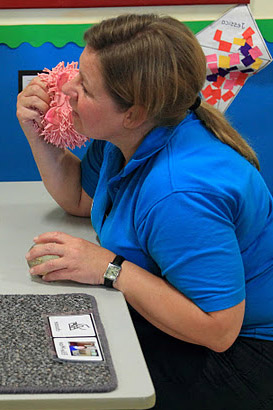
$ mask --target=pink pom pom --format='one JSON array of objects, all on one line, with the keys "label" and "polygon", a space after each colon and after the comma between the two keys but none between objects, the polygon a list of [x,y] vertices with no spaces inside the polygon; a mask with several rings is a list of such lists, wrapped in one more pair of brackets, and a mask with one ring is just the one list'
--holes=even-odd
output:
[{"label": "pink pom pom", "polygon": [[85,144],[87,138],[79,133],[73,128],[72,113],[72,109],[69,103],[69,97],[62,92],[62,86],[68,81],[72,80],[78,73],[78,62],[67,63],[66,67],[64,66],[64,62],[60,62],[58,65],[50,70],[46,68],[43,71],[48,74],[38,74],[41,79],[46,82],[50,99],[50,107],[42,120],[43,131],[41,133],[45,141],[61,148],[67,148],[74,149],[76,146],[80,147]]}]

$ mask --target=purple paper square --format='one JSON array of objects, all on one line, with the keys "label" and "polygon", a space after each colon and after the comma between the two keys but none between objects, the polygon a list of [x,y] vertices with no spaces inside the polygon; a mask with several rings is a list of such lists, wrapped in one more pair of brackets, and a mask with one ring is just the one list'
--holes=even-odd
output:
[{"label": "purple paper square", "polygon": [[248,44],[246,43],[245,45],[240,47],[240,49],[241,53],[245,56],[248,56],[249,55],[249,51],[252,47]]},{"label": "purple paper square", "polygon": [[250,68],[250,69],[241,70],[242,73],[250,73],[256,71],[254,70]]},{"label": "purple paper square", "polygon": [[208,75],[207,78],[208,81],[213,82],[217,81],[217,76],[219,75],[215,74],[210,74],[212,75]]},{"label": "purple paper square", "polygon": [[228,72],[238,70],[238,66],[233,66],[227,69]]},{"label": "purple paper square", "polygon": [[219,68],[219,74],[221,77],[225,77],[228,73],[228,71],[222,68]]},{"label": "purple paper square", "polygon": [[254,63],[255,61],[250,55],[248,56],[243,59],[242,58],[242,63],[247,67]]}]

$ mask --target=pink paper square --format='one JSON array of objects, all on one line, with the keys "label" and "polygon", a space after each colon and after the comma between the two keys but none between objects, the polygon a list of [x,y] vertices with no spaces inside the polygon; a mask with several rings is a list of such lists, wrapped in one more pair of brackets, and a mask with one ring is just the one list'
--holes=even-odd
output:
[{"label": "pink paper square", "polygon": [[249,53],[254,60],[255,60],[259,57],[263,55],[263,54],[257,45],[256,47],[253,47],[255,48],[249,50]]},{"label": "pink paper square", "polygon": [[235,85],[235,81],[230,79],[227,79],[224,84],[224,88],[223,86],[224,89],[233,90],[233,89]]},{"label": "pink paper square", "polygon": [[217,54],[210,54],[212,55],[207,55],[206,57],[207,63],[213,62],[217,62]]},{"label": "pink paper square", "polygon": [[213,73],[219,72],[218,71],[218,66],[217,61],[216,63],[212,63],[208,64],[208,66]]},{"label": "pink paper square", "polygon": [[230,65],[233,66],[240,64],[240,57],[239,53],[234,53],[229,55],[230,59]]},{"label": "pink paper square", "polygon": [[238,76],[239,78],[239,72],[237,71],[233,71],[231,72],[230,72],[229,76],[231,80],[235,80],[233,81],[237,80]]}]

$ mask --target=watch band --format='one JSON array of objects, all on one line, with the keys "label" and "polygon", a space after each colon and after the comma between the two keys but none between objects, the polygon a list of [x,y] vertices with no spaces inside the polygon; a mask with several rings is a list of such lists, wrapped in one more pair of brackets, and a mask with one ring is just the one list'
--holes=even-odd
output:
[{"label": "watch band", "polygon": [[[109,264],[108,269],[110,265],[114,265],[120,268],[121,271],[121,265],[125,259],[125,258],[119,255],[116,255],[113,261]],[[107,277],[107,269],[104,275],[104,286],[111,288],[113,287],[113,284],[116,280],[120,272],[118,274],[115,280],[111,279]]]},{"label": "watch band", "polygon": [[114,265],[121,267],[121,265],[125,259],[125,258],[119,255],[116,255],[114,259],[111,263]]},{"label": "watch band", "polygon": [[113,281],[108,278],[104,277],[104,286],[109,288],[113,288]]}]

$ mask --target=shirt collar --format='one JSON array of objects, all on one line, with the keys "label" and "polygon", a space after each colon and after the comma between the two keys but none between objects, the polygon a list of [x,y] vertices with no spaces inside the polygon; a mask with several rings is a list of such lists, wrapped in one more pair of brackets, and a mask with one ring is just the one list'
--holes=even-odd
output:
[{"label": "shirt collar", "polygon": [[[150,131],[146,136],[143,141],[138,148],[125,167],[119,172],[117,176],[121,178],[126,176],[143,163],[149,158],[166,146],[177,130],[190,121],[195,117],[195,113],[189,113],[181,123],[176,126],[170,127],[157,127]],[[113,147],[111,154],[113,155],[117,155],[117,150],[121,156],[122,155],[120,151],[117,147]]]}]

